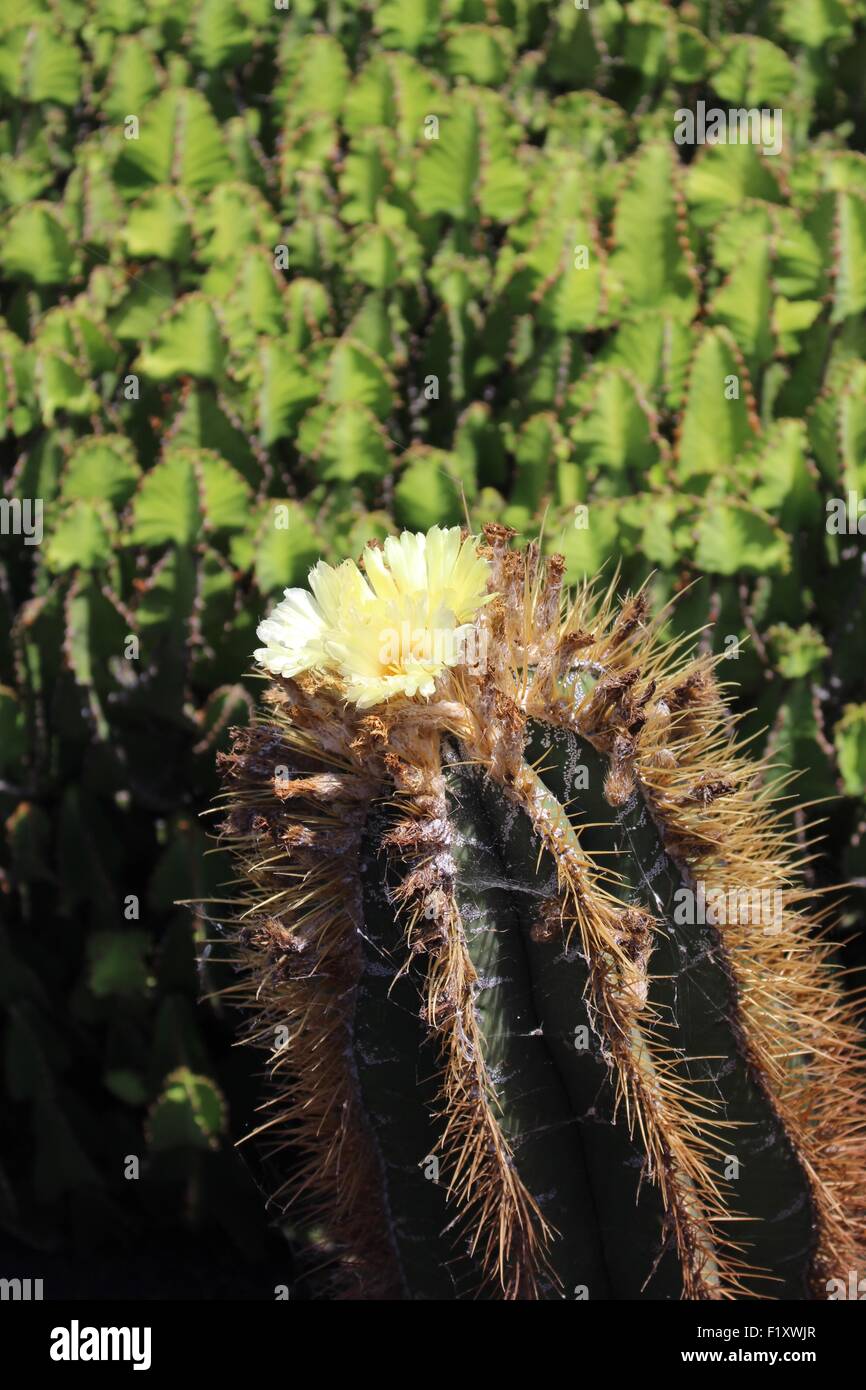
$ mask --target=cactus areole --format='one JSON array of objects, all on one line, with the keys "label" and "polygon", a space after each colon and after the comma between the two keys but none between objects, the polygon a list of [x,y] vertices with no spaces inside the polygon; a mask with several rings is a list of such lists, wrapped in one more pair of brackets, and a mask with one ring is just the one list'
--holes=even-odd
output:
[{"label": "cactus areole", "polygon": [[364,1298],[645,1299],[826,1298],[829,1282],[863,1266],[863,1070],[853,1007],[839,983],[824,920],[801,883],[787,814],[774,805],[763,765],[746,757],[708,658],[663,638],[664,614],[651,618],[646,593],[563,592],[561,558],[513,548],[513,532],[492,524],[480,540],[450,529],[393,538],[336,568],[316,566],[309,591],[292,590],[259,629],[258,665],[272,676],[257,723],[237,732],[225,761],[224,835],[237,857],[246,889],[232,930],[251,1041],[268,1049],[270,1082],[260,1130],[287,1164],[279,1200],[303,1210],[328,1254],[325,1296]]}]

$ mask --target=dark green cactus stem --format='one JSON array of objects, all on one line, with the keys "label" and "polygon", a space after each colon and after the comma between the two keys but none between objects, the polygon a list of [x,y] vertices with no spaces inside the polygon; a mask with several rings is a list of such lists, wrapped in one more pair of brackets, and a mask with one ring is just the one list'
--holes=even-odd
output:
[{"label": "dark green cactus stem", "polygon": [[555,868],[546,854],[541,854],[525,817],[498,798],[489,797],[484,804],[476,779],[475,802],[516,901],[519,934],[529,967],[538,1032],[560,1078],[567,1100],[571,1128],[586,1177],[586,1211],[593,1213],[602,1252],[604,1279],[594,1285],[590,1280],[580,1280],[593,1296],[619,1297],[678,1297],[682,1288],[678,1264],[666,1247],[663,1208],[651,1183],[644,1178],[644,1155],[631,1138],[624,1115],[614,1122],[615,1100],[611,1081],[593,1030],[585,998],[587,971],[575,940],[565,944],[555,920],[545,922],[543,911],[556,887]]},{"label": "dark green cactus stem", "polygon": [[[709,925],[674,924],[674,894],[685,880],[664,852],[657,831],[638,792],[615,813],[601,793],[606,773],[604,762],[588,742],[579,743],[572,734],[534,728],[527,754],[544,757],[541,779],[556,800],[550,811],[562,824],[593,827],[579,837],[583,850],[613,856],[620,882],[612,888],[627,905],[651,904],[664,929],[655,935],[653,952],[646,963],[649,1001],[669,1024],[666,1040],[687,1062],[683,1070],[698,1094],[721,1104],[725,1120],[746,1127],[729,1140],[719,1131],[719,1152],[709,1158],[712,1171],[722,1187],[732,1159],[738,1164],[737,1180],[729,1184],[732,1206],[752,1221],[741,1228],[751,1263],[770,1272],[777,1283],[770,1289],[758,1279],[746,1281],[751,1290],[786,1298],[805,1298],[815,1231],[808,1184],[771,1107],[739,1052],[735,1004],[717,933]],[[608,1262],[619,1274],[613,1281],[614,1297],[636,1297],[641,1287],[640,1270],[652,1267],[641,1255],[658,1253],[658,1213],[646,1196],[637,1216],[630,1211],[627,1157],[617,1153],[628,1130],[622,1113],[612,1133],[603,1111],[580,1128],[595,1182],[597,1208],[609,1215]],[[581,1060],[569,1043],[580,984],[563,969],[561,940],[531,947],[541,1022],[546,1036],[555,1041],[571,1096],[592,1102],[592,1092],[580,1081]],[[554,865],[543,855],[538,872],[539,846],[524,816],[504,813],[501,801],[490,799],[504,858],[514,879],[528,887],[555,882]],[[576,791],[569,784],[578,768],[586,769],[586,786]]]},{"label": "dark green cactus stem", "polygon": [[293,1041],[288,1055],[274,1052],[276,1092],[268,1107],[281,1136],[303,1153],[302,1188],[329,1234],[337,1289],[351,1297],[556,1299],[813,1298],[857,1263],[863,1235],[859,1176],[863,1141],[862,1063],[852,1007],[840,990],[820,921],[798,883],[796,850],[768,793],[761,765],[744,759],[706,657],[684,660],[663,644],[644,597],[562,600],[560,561],[512,551],[505,528],[486,528],[492,598],[476,620],[488,643],[484,670],[450,669],[430,700],[397,695],[367,712],[346,703],[339,680],[318,669],[273,683],[261,723],[238,734],[227,768],[227,830],[251,890],[238,939],[257,1041],[287,1022]]},{"label": "dark green cactus stem", "polygon": [[[679,1266],[664,1251],[664,1212],[650,1183],[642,1180],[643,1157],[630,1138],[624,1116],[615,1125],[613,1089],[593,1036],[585,1001],[586,969],[573,942],[567,947],[560,933],[546,931],[542,913],[555,887],[555,867],[539,849],[525,816],[485,789],[474,769],[453,771],[453,853],[458,866],[458,893],[474,944],[471,952],[482,981],[477,1001],[492,1069],[502,1076],[503,1104],[513,1095],[514,1120],[507,1128],[519,1170],[558,1235],[550,1252],[561,1296],[637,1298],[648,1281],[650,1297],[680,1296]],[[476,921],[470,904],[481,893],[491,906],[486,918]],[[547,1155],[548,1172],[537,1176],[531,1153],[539,1149]],[[544,1091],[534,1083],[529,1056],[548,1081]],[[510,976],[523,982],[522,997],[507,987]],[[499,1012],[486,1001],[491,993],[499,999]]]},{"label": "dark green cactus stem", "polygon": [[472,964],[479,977],[474,995],[486,1062],[501,1107],[500,1124],[513,1153],[518,1173],[549,1225],[558,1232],[551,1261],[560,1286],[570,1290],[582,1285],[608,1294],[608,1282],[592,1187],[572,1107],[543,1032],[535,991],[534,974],[524,938],[520,898],[494,836],[470,768],[449,773],[451,853],[455,863],[455,894]]},{"label": "dark green cactus stem", "polygon": [[375,849],[384,833],[380,818],[371,817],[361,862],[363,891],[364,965],[355,1007],[355,1059],[363,1103],[379,1156],[395,1262],[399,1269],[401,1289],[405,1297],[441,1299],[453,1297],[461,1274],[453,1245],[442,1233],[447,1221],[441,1187],[434,1181],[425,1179],[425,1170],[434,1159],[438,1136],[434,1123],[436,1055],[427,1041],[420,1014],[417,980],[408,974],[396,978],[404,957],[403,934],[391,906]]},{"label": "dark green cactus stem", "polygon": [[[664,1211],[621,1107],[616,1117],[613,1087],[585,1002],[586,970],[575,943],[545,932],[543,910],[556,900],[556,871],[524,815],[491,789],[455,748],[449,774],[450,830],[457,899],[478,984],[475,997],[487,1065],[501,1105],[500,1123],[522,1180],[556,1234],[549,1256],[556,1280],[545,1283],[545,1294],[598,1298],[680,1297],[683,1282],[666,1231]],[[749,1293],[804,1299],[814,1242],[814,1221],[808,1183],[768,1101],[739,1053],[732,989],[712,927],[673,925],[674,894],[684,881],[666,856],[642,799],[636,795],[610,825],[598,823],[614,814],[601,793],[607,768],[590,744],[535,726],[526,752],[543,758],[542,782],[549,791],[548,812],[565,831],[590,825],[581,847],[615,855],[623,903],[639,904],[649,893],[665,926],[648,963],[652,1000],[672,1022],[668,1041],[688,1062],[684,1070],[699,1095],[723,1105],[726,1120],[746,1127],[726,1147],[722,1130],[710,1164],[720,1187],[733,1161],[739,1169],[736,1184],[728,1183],[732,1205],[746,1220],[741,1232],[751,1263],[769,1273],[744,1281]],[[424,1053],[420,987],[387,988],[401,958],[401,931],[379,885],[368,884],[364,917],[371,956],[356,1017],[357,1058],[363,1094],[383,1151],[391,1212],[411,1213],[410,1233],[398,1241],[403,1276],[414,1296],[444,1296],[441,1226],[447,1222],[445,1203],[432,1199],[423,1161],[435,1144],[435,1128],[428,1123],[418,1064]],[[569,784],[578,768],[586,770],[586,786],[575,794]]]}]

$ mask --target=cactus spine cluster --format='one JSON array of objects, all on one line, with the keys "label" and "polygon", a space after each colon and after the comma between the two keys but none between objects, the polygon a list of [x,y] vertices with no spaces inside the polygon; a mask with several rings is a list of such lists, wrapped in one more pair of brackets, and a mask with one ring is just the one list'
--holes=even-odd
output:
[{"label": "cactus spine cluster", "polygon": [[479,546],[493,596],[474,618],[484,661],[443,669],[431,698],[398,695],[367,710],[347,701],[338,677],[320,668],[273,680],[257,723],[238,732],[225,763],[225,837],[238,857],[246,889],[233,935],[241,968],[232,994],[249,1007],[249,1037],[270,1052],[271,1089],[261,1129],[293,1155],[281,1199],[297,1199],[326,1233],[332,1293],[359,1298],[817,1298],[861,1263],[864,1232],[864,1088],[854,1004],[839,983],[824,909],[803,886],[787,805],[773,801],[762,763],[748,758],[707,655],[690,655],[681,641],[669,642],[643,591],[619,603],[614,589],[565,594],[561,558],[513,548],[508,528],[489,525]]}]

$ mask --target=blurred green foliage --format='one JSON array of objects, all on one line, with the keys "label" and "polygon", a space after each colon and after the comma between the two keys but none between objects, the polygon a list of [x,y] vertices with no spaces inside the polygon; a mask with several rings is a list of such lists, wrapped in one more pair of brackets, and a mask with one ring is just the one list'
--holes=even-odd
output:
[{"label": "blurred green foliage", "polygon": [[[830,810],[830,873],[866,880],[866,576],[862,535],[827,530],[827,502],[866,494],[866,2],[858,0],[771,0],[770,4],[515,0],[288,0],[4,0],[0,13],[1,416],[6,502],[41,499],[44,539],[30,546],[5,514],[0,547],[0,814],[2,818],[0,988],[10,1138],[0,1173],[0,1226],[41,1249],[75,1232],[145,1231],[152,1223],[223,1229],[251,1261],[266,1241],[257,1190],[229,1144],[251,1122],[246,1079],[217,1004],[199,1004],[195,957],[210,929],[177,900],[226,896],[226,870],[197,818],[215,791],[214,760],[229,727],[249,717],[255,685],[245,678],[262,612],[321,555],[335,560],[398,527],[502,519],[565,552],[572,581],[621,563],[625,582],[652,578],[657,601],[682,593],[671,630],[682,634],[716,621],[705,641],[727,655],[759,744],[802,771],[801,795],[845,794]],[[674,144],[677,111],[697,104],[782,110],[784,146]],[[127,1155],[140,1157],[140,1180],[124,1176]]]}]

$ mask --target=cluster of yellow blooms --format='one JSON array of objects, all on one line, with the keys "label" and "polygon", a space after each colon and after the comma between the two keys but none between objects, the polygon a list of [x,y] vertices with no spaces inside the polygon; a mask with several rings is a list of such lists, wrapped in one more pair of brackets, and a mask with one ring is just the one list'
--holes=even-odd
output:
[{"label": "cluster of yellow blooms", "polygon": [[347,699],[366,709],[399,694],[430,697],[444,668],[458,663],[478,610],[493,596],[488,593],[489,564],[477,551],[477,538],[461,539],[460,529],[434,527],[425,534],[408,532],[386,539],[382,548],[366,547],[361,568],[350,559],[335,567],[320,561],[309,573],[310,590],[291,588],[256,632],[263,645],[254,656],[269,673],[289,678],[311,668],[331,672],[343,681]]}]

